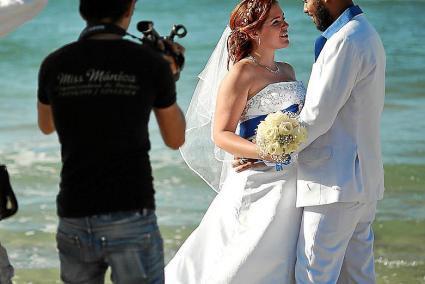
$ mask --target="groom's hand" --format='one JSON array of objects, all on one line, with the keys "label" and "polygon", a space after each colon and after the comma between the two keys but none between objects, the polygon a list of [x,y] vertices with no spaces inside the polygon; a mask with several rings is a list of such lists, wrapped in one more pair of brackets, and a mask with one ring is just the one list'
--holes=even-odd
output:
[{"label": "groom's hand", "polygon": [[234,159],[232,163],[232,166],[237,173],[242,172],[246,170],[264,165],[264,164],[255,159],[251,159],[236,157],[234,157]]}]

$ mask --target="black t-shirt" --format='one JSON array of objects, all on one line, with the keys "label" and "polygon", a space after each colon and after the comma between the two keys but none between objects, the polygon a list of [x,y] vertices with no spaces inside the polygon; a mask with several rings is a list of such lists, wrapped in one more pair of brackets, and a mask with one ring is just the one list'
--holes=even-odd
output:
[{"label": "black t-shirt", "polygon": [[57,197],[58,215],[62,217],[81,217],[110,212],[155,208],[153,182],[148,153],[150,146],[148,134],[148,122],[152,107],[163,108],[170,106],[176,102],[175,83],[168,63],[156,52],[150,48],[130,41],[121,40],[81,40],[67,45],[52,53],[45,59],[40,68],[38,98],[41,103],[52,105],[54,123],[60,140],[63,167],[61,173],[60,191]]}]

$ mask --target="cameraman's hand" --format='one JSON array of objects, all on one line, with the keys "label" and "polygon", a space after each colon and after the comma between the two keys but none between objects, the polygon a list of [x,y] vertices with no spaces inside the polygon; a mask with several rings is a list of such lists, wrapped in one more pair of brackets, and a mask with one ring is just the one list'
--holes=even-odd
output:
[{"label": "cameraman's hand", "polygon": [[[184,55],[185,49],[183,46],[175,42],[168,40],[164,40],[159,42],[160,46],[161,49],[165,50],[167,45],[168,49],[173,51],[174,54],[183,55]],[[180,67],[173,56],[171,55],[164,55],[163,57],[170,63],[170,67],[172,71],[173,75],[178,76],[181,70]]]}]

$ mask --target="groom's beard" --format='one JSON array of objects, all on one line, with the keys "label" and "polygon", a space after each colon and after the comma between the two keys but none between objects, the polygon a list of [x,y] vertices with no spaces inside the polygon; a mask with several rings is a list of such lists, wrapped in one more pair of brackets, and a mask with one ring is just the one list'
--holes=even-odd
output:
[{"label": "groom's beard", "polygon": [[333,20],[329,12],[329,11],[324,5],[321,0],[317,0],[315,1],[316,11],[316,21],[315,23],[318,30],[323,32],[324,31],[333,23]]}]

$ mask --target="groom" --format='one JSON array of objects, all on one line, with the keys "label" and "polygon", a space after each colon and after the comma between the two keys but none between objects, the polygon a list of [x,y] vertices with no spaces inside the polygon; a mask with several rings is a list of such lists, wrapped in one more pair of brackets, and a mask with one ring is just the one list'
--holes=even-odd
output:
[{"label": "groom", "polygon": [[385,52],[379,36],[364,15],[361,9],[350,0],[304,0],[304,12],[310,16],[318,29],[324,33],[315,42],[315,60],[310,78],[304,107],[300,115],[301,120],[306,123],[309,135],[308,141],[302,147],[299,157],[297,192],[297,207],[304,207],[297,251],[296,276],[297,283],[375,283],[373,248],[374,237],[371,226],[375,216],[377,200],[382,199],[384,190],[384,180],[380,141],[380,120],[384,104],[385,84]]}]

